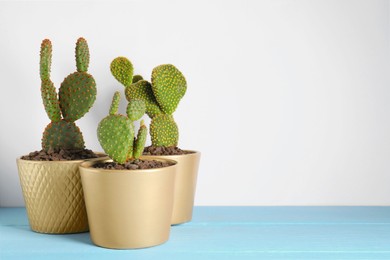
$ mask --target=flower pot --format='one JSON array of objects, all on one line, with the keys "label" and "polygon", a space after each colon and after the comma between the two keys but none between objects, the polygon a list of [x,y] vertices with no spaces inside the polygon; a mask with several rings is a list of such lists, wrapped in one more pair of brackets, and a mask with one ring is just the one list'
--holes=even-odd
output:
[{"label": "flower pot", "polygon": [[178,162],[175,181],[174,194],[174,203],[171,224],[179,224],[191,221],[193,209],[197,178],[200,158],[201,153],[197,151],[189,151],[193,153],[190,153],[182,155],[152,156],[148,155],[143,157],[148,159],[156,158],[160,158],[173,160]]},{"label": "flower pot", "polygon": [[74,233],[85,232],[89,230],[79,170],[79,164],[85,160],[61,161],[39,161],[25,160],[19,158],[17,161],[19,176],[29,221],[32,230],[37,232],[58,234],[65,233]]},{"label": "flower pot", "polygon": [[[149,247],[163,243],[168,240],[170,232],[170,223],[172,214],[173,202],[173,192],[175,175],[177,166],[175,161],[171,161],[174,165],[162,168],[154,169],[130,170],[110,170],[91,167],[98,162],[107,162],[113,160],[99,160],[101,161],[85,162],[80,165],[81,176],[90,228],[91,239],[94,244],[102,247],[118,249],[129,249]],[[161,161],[168,161],[163,159],[155,159]]]}]

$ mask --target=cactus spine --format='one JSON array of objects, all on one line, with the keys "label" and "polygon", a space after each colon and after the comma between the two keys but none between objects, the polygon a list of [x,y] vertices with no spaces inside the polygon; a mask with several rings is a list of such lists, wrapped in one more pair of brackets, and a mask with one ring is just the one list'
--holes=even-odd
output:
[{"label": "cactus spine", "polygon": [[127,116],[118,114],[118,108],[120,100],[120,93],[115,91],[109,112],[109,115],[104,118],[98,125],[98,139],[105,153],[115,161],[119,163],[124,163],[130,160],[138,159],[142,154],[145,145],[147,133],[147,129],[142,119],[140,124],[140,128],[135,139],[134,122],[140,119],[145,114],[145,104],[140,100],[131,100],[127,108]]},{"label": "cactus spine", "polygon": [[[139,99],[145,102],[146,110],[146,114],[152,119],[150,127],[151,140],[153,146],[177,146],[178,142],[179,134],[177,125],[173,118],[173,114],[182,98],[186,92],[187,84],[184,76],[174,65],[166,64],[158,66],[153,69],[150,83],[138,75],[133,76],[133,66],[129,60],[124,57],[118,57],[111,62],[111,72],[116,79],[125,86],[125,92],[127,100]],[[131,78],[133,83],[129,84]]]},{"label": "cactus spine", "polygon": [[87,43],[85,39],[79,38],[76,44],[76,61],[77,71],[71,74],[65,78],[60,87],[58,95],[55,87],[50,78],[52,51],[52,45],[50,40],[46,39],[42,41],[40,55],[40,67],[41,89],[41,94],[44,106],[51,123],[45,129],[42,139],[42,149],[46,151],[51,149],[55,150],[64,149],[84,149],[85,145],[81,131],[74,122],[86,114],[92,106],[96,98],[96,85],[95,81],[91,75],[87,73],[89,62],[89,52]]}]

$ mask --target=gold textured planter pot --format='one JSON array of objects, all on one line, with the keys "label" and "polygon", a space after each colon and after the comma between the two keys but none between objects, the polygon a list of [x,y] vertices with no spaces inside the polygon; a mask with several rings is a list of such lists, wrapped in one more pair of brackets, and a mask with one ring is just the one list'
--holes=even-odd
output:
[{"label": "gold textured planter pot", "polygon": [[[90,228],[90,233],[92,242],[97,245],[103,247],[117,249],[131,249],[149,247],[163,243],[169,239],[171,218],[173,205],[173,192],[175,176],[177,165],[172,161],[175,165],[167,167],[155,169],[133,170],[109,170],[90,167],[98,161],[85,162],[80,165],[80,170]],[[111,160],[100,160],[99,162],[113,161]],[[163,159],[156,159],[154,160],[167,161]]]},{"label": "gold textured planter pot", "polygon": [[17,159],[17,163],[20,181],[25,202],[29,222],[32,230],[41,233],[51,233],[55,234],[87,232],[89,229],[79,170],[79,164],[85,160],[63,161],[36,161]]},{"label": "gold textured planter pot", "polygon": [[171,224],[179,224],[191,221],[193,209],[196,187],[198,171],[201,153],[197,151],[189,151],[194,153],[182,155],[154,156],[144,156],[144,158],[161,158],[173,160],[178,162],[178,165],[176,175],[174,191],[174,203]]}]

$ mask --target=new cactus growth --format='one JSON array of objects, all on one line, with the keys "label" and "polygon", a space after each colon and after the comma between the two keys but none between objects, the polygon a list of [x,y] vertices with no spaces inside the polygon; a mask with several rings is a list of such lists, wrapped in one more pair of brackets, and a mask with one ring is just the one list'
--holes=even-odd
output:
[{"label": "new cactus growth", "polygon": [[[125,86],[125,92],[127,100],[138,99],[144,101],[146,108],[146,114],[152,119],[150,127],[151,140],[153,146],[177,146],[178,142],[179,134],[177,125],[172,115],[176,109],[180,101],[186,92],[187,86],[185,78],[183,75],[174,65],[166,64],[158,66],[153,69],[150,83],[138,75],[133,76],[133,66],[129,60],[124,57],[117,57],[111,64],[111,72],[116,79]],[[129,84],[130,80],[133,83]]]},{"label": "new cactus growth", "polygon": [[141,80],[143,80],[143,77],[140,75],[134,75],[133,78],[132,83],[135,83]]},{"label": "new cactus growth", "polygon": [[137,138],[135,138],[134,124],[133,123],[141,118],[145,112],[145,105],[143,101],[135,99],[129,101],[127,108],[127,116],[118,114],[118,108],[120,100],[120,93],[115,91],[108,116],[101,121],[98,126],[98,139],[103,149],[109,157],[111,157],[114,161],[122,164],[130,160],[138,159],[142,154],[145,145],[147,133],[147,129],[142,119],[140,124],[140,128],[137,135]]},{"label": "new cactus growth", "polygon": [[76,44],[76,63],[77,71],[66,77],[60,86],[58,96],[54,85],[50,78],[52,51],[52,45],[49,39],[42,40],[40,55],[41,94],[46,112],[51,122],[46,128],[43,134],[42,141],[42,149],[46,151],[50,150],[69,149],[84,149],[85,147],[82,134],[74,122],[86,114],[92,106],[96,98],[96,85],[95,81],[91,75],[87,73],[89,62],[89,52],[87,43],[85,39],[79,38]]}]

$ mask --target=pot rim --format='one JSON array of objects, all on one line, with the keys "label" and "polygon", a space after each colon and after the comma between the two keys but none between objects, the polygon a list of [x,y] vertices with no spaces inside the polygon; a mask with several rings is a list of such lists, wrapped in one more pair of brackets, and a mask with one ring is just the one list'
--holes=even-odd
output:
[{"label": "pot rim", "polygon": [[96,168],[90,167],[94,164],[102,162],[110,162],[114,161],[110,158],[106,159],[99,158],[96,158],[96,160],[85,161],[80,164],[79,167],[88,170],[88,172],[91,172],[95,174],[107,174],[112,173],[119,174],[117,173],[132,174],[150,174],[158,172],[165,169],[177,167],[178,162],[174,160],[167,159],[161,158],[157,158],[153,159],[145,158],[141,155],[140,159],[147,160],[152,160],[170,162],[174,164],[172,165],[160,168],[142,169],[127,170],[111,169]]},{"label": "pot rim", "polygon": [[100,157],[94,158],[90,158],[74,160],[64,160],[48,161],[44,161],[28,160],[20,158],[25,155],[23,155],[16,158],[17,162],[20,161],[32,163],[41,164],[53,164],[58,163],[62,164],[71,163],[80,163],[85,161],[98,160],[102,158],[108,157],[105,153],[101,152],[94,152],[95,154],[99,156]]},{"label": "pot rim", "polygon": [[199,154],[201,154],[201,152],[196,150],[182,150],[186,152],[191,152],[187,154],[175,155],[142,155],[145,157],[173,157],[171,158],[176,157],[181,157],[194,155]]}]

